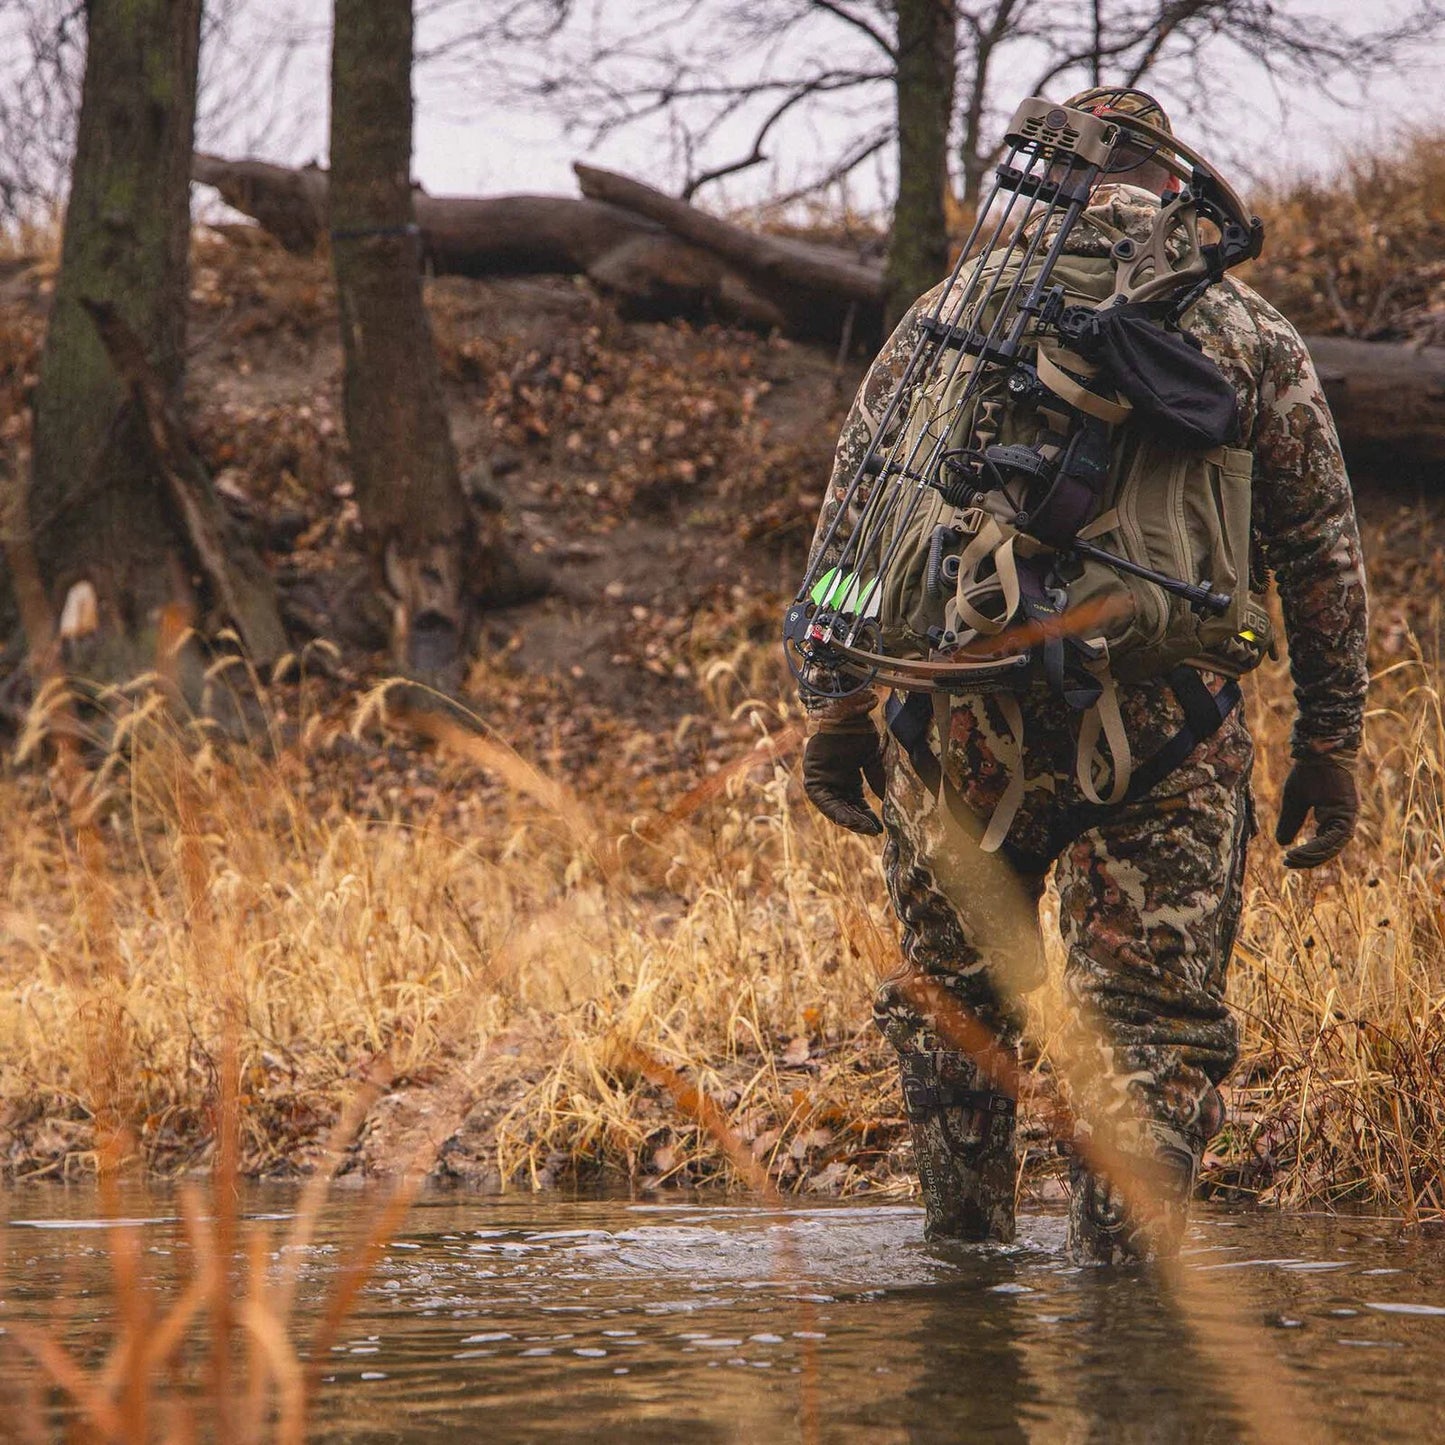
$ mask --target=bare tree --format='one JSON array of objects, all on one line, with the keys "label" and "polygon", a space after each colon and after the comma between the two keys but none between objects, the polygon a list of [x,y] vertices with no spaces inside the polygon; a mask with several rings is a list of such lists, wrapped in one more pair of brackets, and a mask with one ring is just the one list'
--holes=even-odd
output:
[{"label": "bare tree", "polygon": [[[847,198],[860,175],[886,191],[896,185],[897,0],[417,0],[417,72],[438,105],[510,100],[559,115],[588,151],[629,130],[647,131],[684,198],[755,167],[773,167],[771,190],[786,201],[832,189]],[[1445,32],[1445,0],[1376,0],[1350,10],[1313,0],[955,0],[958,89],[951,150],[960,191],[972,196],[993,161],[1000,123],[1023,93],[1059,94],[1096,81],[1154,85],[1213,145],[1230,139],[1217,102],[1219,77],[1246,69],[1272,79],[1281,105],[1298,88],[1336,87],[1340,99],[1359,98],[1364,81],[1389,71],[1425,42]],[[59,195],[73,127],[84,0],[0,0],[0,221],[8,198]],[[276,113],[285,75],[299,53],[324,42],[324,28],[306,0],[212,0],[203,50],[202,133],[222,127],[245,149],[299,147],[303,120],[293,93]]]},{"label": "bare tree", "polygon": [[[76,139],[85,55],[87,0],[0,0],[0,223],[47,221],[58,212],[66,191]],[[327,39],[326,25],[303,19],[306,0],[295,0],[295,13],[271,0],[208,0],[203,8],[196,127],[202,140],[224,134],[242,149],[296,150],[315,115],[304,98],[298,102],[286,83],[298,58]]]},{"label": "bare tree", "polygon": [[479,590],[495,538],[479,540],[460,480],[441,389],[440,375],[424,305],[411,183],[413,14],[411,0],[335,0],[332,59],[330,221],[344,359],[344,411],[361,518],[379,578],[392,597],[395,619],[394,648],[399,665],[455,682],[471,596]]},{"label": "bare tree", "polygon": [[[1410,0],[1395,17],[1382,16],[1377,7],[1361,7],[1353,24],[1309,7],[1252,0],[994,0],[990,4],[962,6],[960,73],[970,78],[961,95],[959,150],[963,196],[974,197],[998,153],[998,102],[1009,105],[1024,94],[1061,94],[1088,84],[1156,85],[1207,134],[1212,130],[1219,76],[1227,63],[1245,62],[1272,77],[1281,93],[1300,85],[1317,87],[1335,79],[1357,85],[1392,68],[1415,47],[1445,32],[1445,8],[1435,0]],[[1001,74],[1018,79],[1006,96],[997,94]]]},{"label": "bare tree", "polygon": [[948,149],[953,109],[956,27],[955,0],[897,0],[896,109],[898,144],[898,183],[887,263],[887,324],[893,326],[917,297],[947,271],[949,245],[944,197],[949,184]]},{"label": "bare tree", "polygon": [[80,0],[0,0],[0,220],[32,219],[52,213],[68,174],[78,114],[85,54],[85,8]]},{"label": "bare tree", "polygon": [[[601,144],[625,128],[646,128],[669,148],[678,191],[687,197],[725,177],[788,155],[806,157],[778,181],[788,197],[836,186],[894,147],[899,5],[891,0],[542,0],[422,0],[441,42],[422,57],[440,79],[551,107],[589,147]],[[1208,134],[1217,92],[1210,79],[1231,65],[1246,64],[1273,77],[1282,95],[1295,85],[1356,85],[1394,66],[1416,46],[1445,32],[1442,0],[1401,0],[1387,12],[1374,4],[1340,15],[1308,3],[1281,5],[1274,0],[956,0],[958,89],[953,146],[964,196],[974,195],[995,156],[999,126],[1018,99],[1029,93],[1060,95],[1096,81],[1156,84]]]},{"label": "bare tree", "polygon": [[32,652],[45,647],[54,617],[84,644],[83,668],[93,676],[122,677],[154,664],[171,607],[178,623],[199,619],[202,577],[261,662],[271,661],[284,644],[269,582],[239,564],[207,478],[195,467],[176,420],[183,382],[188,291],[189,193],[201,0],[88,0],[83,89],[59,273],[35,394],[32,478],[27,499],[28,533],[20,542],[38,594],[27,621]]}]

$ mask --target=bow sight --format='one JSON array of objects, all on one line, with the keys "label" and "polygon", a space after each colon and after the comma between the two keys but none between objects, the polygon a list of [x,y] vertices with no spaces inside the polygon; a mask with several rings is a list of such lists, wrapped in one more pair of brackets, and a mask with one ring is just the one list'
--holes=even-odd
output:
[{"label": "bow sight", "polygon": [[[907,690],[962,691],[1017,684],[1026,675],[1039,637],[1058,632],[1066,598],[1059,570],[1091,560],[1153,583],[1202,614],[1225,612],[1232,600],[1209,583],[1170,576],[1097,546],[1115,428],[1132,416],[1143,427],[1151,416],[1147,401],[1130,393],[1103,355],[1106,327],[1142,326],[1160,343],[1191,350],[1175,326],[1209,286],[1261,248],[1262,227],[1199,155],[1167,132],[1131,116],[1096,115],[1032,98],[1021,104],[1006,132],[1004,155],[953,270],[920,323],[915,346],[865,454],[840,498],[784,623],[784,644],[790,667],[806,692],[840,697],[877,681]],[[1177,196],[1164,196],[1147,237],[1128,237],[1088,219],[1109,245],[1113,291],[1094,304],[1080,304],[1055,275],[1096,186],[1138,164],[1142,155],[1184,183]],[[922,591],[946,611],[945,623],[927,629],[926,645],[900,645],[886,624],[901,567],[922,565]],[[935,492],[946,507],[921,564],[904,543]],[[997,429],[1005,409],[1022,407],[1041,420],[1037,440],[1002,442]],[[991,597],[968,585],[986,551]],[[1090,661],[1092,643],[1069,638],[1075,658]],[[1222,383],[1217,367],[1191,352]]]}]

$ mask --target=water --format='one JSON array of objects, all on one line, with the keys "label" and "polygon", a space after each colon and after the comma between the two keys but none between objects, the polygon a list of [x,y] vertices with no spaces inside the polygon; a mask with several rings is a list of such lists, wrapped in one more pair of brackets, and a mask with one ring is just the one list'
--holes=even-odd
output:
[{"label": "water", "polygon": [[[1244,1438],[1247,1419],[1270,1437],[1372,1441],[1445,1439],[1445,1241],[1406,1235],[1389,1222],[1204,1213],[1191,1231],[1182,1291],[1150,1278],[1071,1268],[1063,1259],[1063,1220],[1031,1216],[1011,1249],[935,1250],[923,1246],[917,1209],[836,1204],[779,1210],[722,1203],[440,1197],[423,1200],[391,1242],[332,1356],[313,1438],[410,1444],[437,1440],[817,1441],[1227,1441]],[[11,1195],[1,1320],[50,1318],[51,1300],[69,1299],[68,1340],[95,1355],[108,1341],[105,1244],[88,1190]],[[330,1206],[303,1275],[303,1307],[313,1310],[372,1214],[366,1196],[344,1195]],[[189,1249],[164,1196],[127,1197],[156,1276],[184,1273]],[[271,1189],[249,1193],[243,1233],[287,1215],[295,1195]],[[7,1350],[0,1371],[17,1369]]]}]

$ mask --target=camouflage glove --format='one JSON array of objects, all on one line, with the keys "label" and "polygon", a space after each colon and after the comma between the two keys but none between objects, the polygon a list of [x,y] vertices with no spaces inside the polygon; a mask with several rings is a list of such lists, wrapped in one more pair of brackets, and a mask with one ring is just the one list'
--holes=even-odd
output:
[{"label": "camouflage glove", "polygon": [[886,781],[879,735],[870,719],[863,716],[845,726],[815,732],[804,746],[803,774],[804,790],[809,801],[833,824],[863,835],[876,835],[884,831],[881,822],[867,804],[863,790],[864,779],[877,797],[883,798]]},{"label": "camouflage glove", "polygon": [[1315,868],[1336,857],[1353,837],[1360,807],[1354,775],[1355,756],[1352,752],[1329,754],[1297,760],[1284,786],[1275,840],[1282,846],[1294,841],[1311,810],[1315,813],[1315,837],[1287,851],[1283,861],[1288,868]]}]

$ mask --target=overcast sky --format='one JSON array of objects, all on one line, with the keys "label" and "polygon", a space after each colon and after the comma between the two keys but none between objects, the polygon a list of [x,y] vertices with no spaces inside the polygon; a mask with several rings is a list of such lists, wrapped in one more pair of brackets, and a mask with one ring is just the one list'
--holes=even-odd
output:
[{"label": "overcast sky", "polygon": [[[574,192],[569,163],[582,155],[673,187],[682,179],[668,163],[668,136],[662,125],[625,130],[589,154],[584,136],[566,133],[561,121],[537,105],[499,104],[488,84],[453,63],[435,62],[418,68],[415,175],[433,193]],[[1205,136],[1186,123],[1178,128],[1248,182],[1272,171],[1327,167],[1345,146],[1388,143],[1389,132],[1403,122],[1445,121],[1445,87],[1439,83],[1445,47],[1435,47],[1408,71],[1374,83],[1361,107],[1347,83],[1336,87],[1354,103],[1344,104],[1314,90],[1280,97],[1259,70],[1233,60],[1218,75]],[[245,6],[225,53],[213,55],[208,73],[219,114],[202,143],[229,153],[251,152],[288,163],[326,157],[327,27],[331,0],[238,0]],[[817,148],[842,140],[851,122],[835,116],[818,118],[778,138],[776,164],[730,181],[729,199],[746,200],[791,185]],[[490,0],[422,0],[441,9],[421,25],[418,49],[432,50],[466,21],[469,8],[485,9]],[[1343,20],[1384,19],[1403,0],[1306,0],[1301,12],[1329,12]],[[874,205],[889,186],[886,166],[858,174],[855,199]],[[707,45],[706,0],[695,33],[699,47]],[[1169,103],[1168,82],[1161,81],[1159,94]],[[1004,106],[1021,97],[995,97]],[[736,142],[747,149],[741,129]],[[1282,9],[1298,0],[1279,0]]]}]

